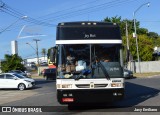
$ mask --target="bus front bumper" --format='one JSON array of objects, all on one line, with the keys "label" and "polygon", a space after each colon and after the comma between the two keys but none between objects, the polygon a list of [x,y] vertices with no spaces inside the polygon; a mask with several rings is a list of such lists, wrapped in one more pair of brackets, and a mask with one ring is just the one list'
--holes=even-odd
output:
[{"label": "bus front bumper", "polygon": [[111,102],[115,101],[122,100],[124,96],[124,88],[120,88],[116,89],[76,89],[78,90],[74,89],[69,89],[65,90],[61,89],[57,89],[57,98],[59,103],[62,104],[80,103],[104,103]]}]

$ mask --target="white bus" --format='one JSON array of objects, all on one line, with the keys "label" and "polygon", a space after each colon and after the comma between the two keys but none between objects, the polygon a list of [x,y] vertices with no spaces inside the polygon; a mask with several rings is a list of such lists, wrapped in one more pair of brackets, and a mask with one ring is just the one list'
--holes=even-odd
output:
[{"label": "white bus", "polygon": [[71,22],[59,23],[57,27],[56,43],[56,47],[52,51],[52,61],[54,60],[56,61],[57,73],[56,85],[57,91],[57,99],[60,104],[68,104],[91,103],[89,104],[96,103],[106,103],[111,101],[115,101],[123,99],[124,95],[124,84],[122,54],[122,41],[120,31],[120,29],[118,25],[114,23],[94,22],[86,21],[88,22]]}]

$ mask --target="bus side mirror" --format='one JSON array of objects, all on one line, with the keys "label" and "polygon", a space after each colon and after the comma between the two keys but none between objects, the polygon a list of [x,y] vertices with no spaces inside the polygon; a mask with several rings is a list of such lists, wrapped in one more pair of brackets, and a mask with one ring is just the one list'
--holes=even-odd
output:
[{"label": "bus side mirror", "polygon": [[55,48],[51,48],[50,53],[50,60],[51,62],[55,62],[56,49]]}]

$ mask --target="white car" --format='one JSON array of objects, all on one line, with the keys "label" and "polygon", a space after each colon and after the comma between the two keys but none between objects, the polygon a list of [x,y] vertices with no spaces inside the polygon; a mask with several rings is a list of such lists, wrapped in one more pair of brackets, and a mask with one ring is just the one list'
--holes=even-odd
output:
[{"label": "white car", "polygon": [[31,78],[28,78],[19,74],[13,73],[2,73],[4,74],[0,74],[0,89],[11,88],[18,88],[19,90],[23,90],[27,88],[31,88],[35,86],[35,80]]}]

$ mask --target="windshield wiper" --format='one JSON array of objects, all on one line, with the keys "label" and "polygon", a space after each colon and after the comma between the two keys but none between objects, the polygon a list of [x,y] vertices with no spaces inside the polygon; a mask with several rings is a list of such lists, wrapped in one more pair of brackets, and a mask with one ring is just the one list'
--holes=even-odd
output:
[{"label": "windshield wiper", "polygon": [[99,62],[99,66],[100,66],[104,74],[108,81],[109,79],[110,81],[110,77],[107,71],[104,66],[101,62]]},{"label": "windshield wiper", "polygon": [[80,75],[76,75],[75,78],[75,80],[78,80],[83,78],[84,77]]}]

